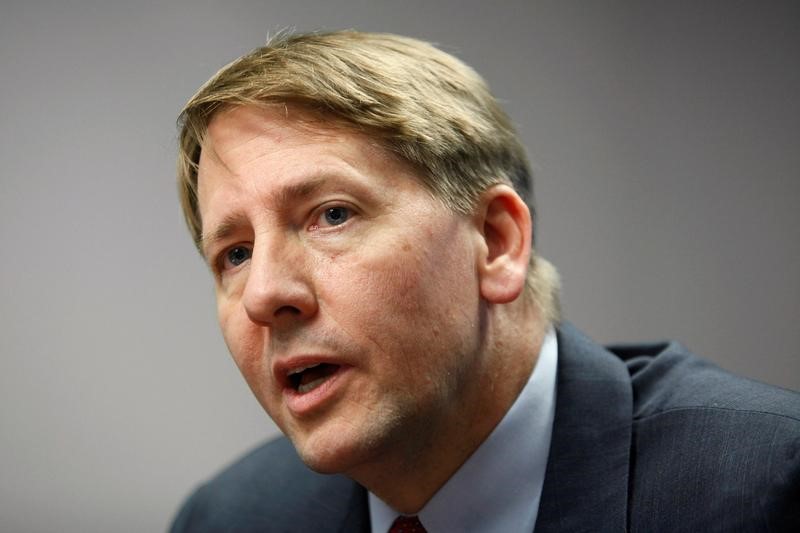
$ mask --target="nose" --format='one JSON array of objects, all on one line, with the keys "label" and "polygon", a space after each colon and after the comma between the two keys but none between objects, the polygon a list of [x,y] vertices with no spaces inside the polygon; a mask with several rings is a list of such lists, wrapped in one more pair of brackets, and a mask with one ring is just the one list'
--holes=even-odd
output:
[{"label": "nose", "polygon": [[317,301],[310,274],[307,270],[303,252],[298,246],[277,243],[268,247],[265,245],[259,246],[257,242],[253,250],[247,279],[242,298],[243,306],[250,320],[258,324],[275,328],[311,318],[317,311]]}]

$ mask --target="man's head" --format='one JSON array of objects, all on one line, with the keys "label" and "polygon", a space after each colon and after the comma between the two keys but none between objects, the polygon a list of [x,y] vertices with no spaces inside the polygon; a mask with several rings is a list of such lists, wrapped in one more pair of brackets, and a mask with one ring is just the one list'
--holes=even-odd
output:
[{"label": "man's head", "polygon": [[[223,109],[241,105],[295,104],[345,129],[369,134],[376,142],[417,169],[417,177],[453,212],[471,213],[480,194],[493,184],[505,183],[512,186],[524,200],[534,218],[531,174],[525,153],[508,119],[477,72],[457,59],[422,41],[395,35],[346,31],[316,34],[279,35],[266,46],[256,49],[223,68],[199,90],[182,111],[178,176],[183,212],[195,243],[199,248],[203,222],[197,207],[197,165],[208,123]],[[559,318],[558,279],[552,266],[533,252],[527,281],[526,296],[535,302],[545,320],[552,321]]]},{"label": "man's head", "polygon": [[[527,205],[511,186],[529,187],[525,156],[505,117],[478,76],[463,64],[423,43],[399,37],[346,32],[282,38],[224,68],[189,102],[182,117],[180,180],[185,215],[197,244],[215,275],[219,320],[228,347],[254,394],[313,469],[349,474],[388,499],[413,511],[418,494],[432,493],[475,448],[501,418],[528,377],[536,355],[536,337],[555,313],[555,273],[540,259],[529,276],[532,223]],[[391,493],[412,464],[428,478],[406,497]],[[382,478],[390,472],[397,474],[388,486]]]}]

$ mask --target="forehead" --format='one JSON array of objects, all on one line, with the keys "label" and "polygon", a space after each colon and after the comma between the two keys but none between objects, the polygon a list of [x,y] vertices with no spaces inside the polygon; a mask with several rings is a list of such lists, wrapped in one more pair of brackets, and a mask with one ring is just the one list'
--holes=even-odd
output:
[{"label": "forehead", "polygon": [[198,192],[203,210],[202,199],[221,185],[231,186],[248,178],[259,177],[261,185],[278,187],[298,174],[334,172],[357,168],[368,170],[372,167],[405,166],[397,158],[392,156],[375,141],[367,136],[350,131],[335,121],[299,108],[280,105],[262,107],[240,106],[219,112],[211,121],[202,144],[198,172]]},{"label": "forehead", "polygon": [[271,207],[289,202],[300,193],[310,194],[322,184],[326,187],[348,184],[372,189],[375,195],[394,195],[404,190],[426,188],[411,165],[392,154],[371,136],[348,129],[335,121],[296,107],[274,105],[266,107],[242,106],[221,111],[211,121],[202,145],[198,171],[198,202],[204,234],[220,219],[230,217],[232,212],[255,206],[256,201],[264,200],[258,208]]},{"label": "forehead", "polygon": [[274,104],[261,107],[251,106],[236,106],[218,112],[210,121],[202,146],[199,164],[201,168],[206,167],[235,165],[246,166],[265,156],[280,156],[282,152],[293,151],[306,147],[320,154],[335,150],[339,156],[348,156],[347,152],[360,153],[367,149],[372,157],[389,155],[380,147],[379,143],[348,129],[342,122],[293,106]]}]

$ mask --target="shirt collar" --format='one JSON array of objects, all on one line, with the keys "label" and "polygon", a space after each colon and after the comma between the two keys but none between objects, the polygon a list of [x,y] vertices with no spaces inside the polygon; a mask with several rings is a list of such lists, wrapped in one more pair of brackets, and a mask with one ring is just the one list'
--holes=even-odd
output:
[{"label": "shirt collar", "polygon": [[[536,365],[528,381],[509,410],[495,429],[473,454],[432,498],[418,514],[420,520],[429,533],[460,531],[467,533],[492,531],[515,532],[532,532],[536,522],[550,445],[555,408],[556,376],[558,347],[554,329],[550,328],[544,338]],[[387,532],[398,513],[373,494],[369,493],[370,519],[373,533]]]}]

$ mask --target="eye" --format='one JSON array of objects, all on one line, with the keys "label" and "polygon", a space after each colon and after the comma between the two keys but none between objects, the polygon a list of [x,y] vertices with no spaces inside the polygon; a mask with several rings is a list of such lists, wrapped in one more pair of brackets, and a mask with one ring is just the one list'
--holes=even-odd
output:
[{"label": "eye", "polygon": [[252,254],[249,248],[242,246],[236,246],[231,248],[224,253],[223,260],[223,267],[224,269],[237,267],[249,259]]},{"label": "eye", "polygon": [[342,224],[350,218],[351,214],[350,209],[340,206],[328,208],[325,210],[322,217],[327,225],[333,226],[337,226]]}]

